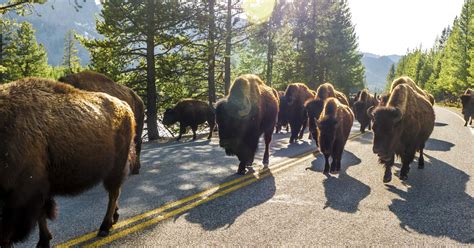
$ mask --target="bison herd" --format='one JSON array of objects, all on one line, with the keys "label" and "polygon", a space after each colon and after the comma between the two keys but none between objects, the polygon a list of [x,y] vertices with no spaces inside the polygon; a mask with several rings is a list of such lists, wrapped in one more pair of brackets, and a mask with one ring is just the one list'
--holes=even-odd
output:
[{"label": "bison herd", "polygon": [[[37,223],[39,230],[39,247],[49,247],[52,236],[48,229],[47,220],[55,217],[55,195],[75,196],[102,182],[109,195],[109,201],[103,221],[99,229],[98,236],[106,236],[119,216],[117,203],[123,181],[129,173],[138,175],[140,167],[140,157],[145,108],[143,102],[135,92],[98,73],[87,71],[62,77],[58,81],[36,78],[27,78],[0,86],[0,247],[11,247],[14,243],[24,240]],[[209,140],[217,123],[220,144],[227,155],[235,155],[239,159],[238,174],[245,174],[248,167],[253,164],[260,137],[263,133],[265,145],[263,165],[269,166],[269,148],[274,130],[279,133],[284,126],[291,129],[290,144],[302,138],[306,127],[325,159],[324,173],[338,173],[341,168],[341,158],[355,118],[361,123],[360,131],[373,130],[373,151],[385,167],[384,183],[391,180],[395,155],[400,157],[402,162],[400,178],[405,180],[416,152],[419,151],[418,168],[424,168],[423,149],[434,127],[433,97],[421,89],[409,77],[402,77],[395,80],[387,94],[378,97],[364,90],[348,98],[329,83],[322,84],[314,91],[301,83],[289,84],[284,92],[268,87],[258,76],[249,74],[238,77],[231,86],[229,94],[212,106],[201,100],[185,99],[164,112],[163,124],[170,125],[179,122],[179,140],[190,126],[195,140],[197,127],[207,121],[210,128]],[[474,116],[474,90],[467,90],[461,97],[466,125]]]}]

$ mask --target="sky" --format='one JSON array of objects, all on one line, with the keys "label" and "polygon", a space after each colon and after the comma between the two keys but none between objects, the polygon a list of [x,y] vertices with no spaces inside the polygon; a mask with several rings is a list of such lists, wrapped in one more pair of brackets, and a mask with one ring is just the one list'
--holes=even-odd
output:
[{"label": "sky", "polygon": [[437,36],[441,34],[442,30],[453,23],[455,17],[460,15],[464,0],[348,0],[352,15],[352,20],[355,25],[356,32],[359,38],[359,50],[363,52],[368,52],[380,55],[391,55],[393,54],[404,55],[408,48],[413,49],[422,45],[422,48],[431,48]]}]

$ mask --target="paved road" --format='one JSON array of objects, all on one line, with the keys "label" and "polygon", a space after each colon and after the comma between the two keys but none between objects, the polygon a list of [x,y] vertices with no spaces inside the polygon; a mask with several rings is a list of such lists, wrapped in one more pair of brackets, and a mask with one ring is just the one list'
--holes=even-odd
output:
[{"label": "paved road", "polygon": [[[288,146],[288,135],[274,135],[275,142],[272,147],[271,170],[240,177],[235,175],[238,162],[236,158],[224,156],[215,139],[210,142],[202,140],[193,143],[162,145],[146,144],[142,159],[144,167],[141,175],[131,177],[125,184],[120,202],[121,221],[108,239],[94,239],[94,234],[86,235],[97,229],[103,217],[107,200],[105,191],[98,187],[78,197],[72,198],[58,198],[60,217],[50,225],[56,245],[73,239],[72,245],[149,246],[242,245],[246,246],[285,245],[474,245],[474,184],[470,178],[474,173],[474,136],[469,128],[462,127],[463,121],[459,116],[445,109],[436,108],[436,127],[426,147],[427,156],[425,170],[419,170],[413,167],[406,182],[401,182],[397,177],[387,186],[382,183],[382,168],[371,151],[371,132],[355,137],[347,144],[342,163],[343,167],[340,175],[327,177],[322,174],[323,158],[319,155],[295,156],[306,151],[315,150],[314,145],[308,142]],[[19,246],[32,247],[38,239],[35,232],[28,241]],[[262,153],[261,149],[256,161],[261,162]],[[254,166],[257,171],[263,167],[259,164]],[[353,135],[359,133],[355,124]]]}]

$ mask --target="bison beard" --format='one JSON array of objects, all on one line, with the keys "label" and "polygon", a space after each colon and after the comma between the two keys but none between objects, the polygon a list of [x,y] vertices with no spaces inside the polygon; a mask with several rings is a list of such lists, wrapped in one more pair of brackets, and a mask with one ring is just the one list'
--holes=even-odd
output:
[{"label": "bison beard", "polygon": [[[339,173],[341,166],[341,161],[343,150],[349,136],[353,121],[354,118],[349,106],[342,104],[335,98],[329,98],[325,100],[323,112],[317,122],[319,149],[325,158],[325,167],[324,172],[326,175],[329,171],[332,173]],[[329,159],[330,155],[332,158],[331,168],[329,168]]]},{"label": "bison beard", "polygon": [[78,90],[68,85],[44,79],[27,78],[0,87],[0,200],[2,204],[0,224],[0,247],[9,247],[14,243],[24,240],[37,222],[39,227],[40,235],[38,246],[47,248],[52,237],[47,227],[46,218],[54,219],[55,205],[53,198],[56,195],[77,195],[101,182],[109,193],[107,212],[101,225],[99,235],[104,236],[108,234],[111,227],[118,219],[118,207],[117,202],[120,192],[121,185],[128,171],[129,151],[133,151],[133,142],[135,124],[133,113],[128,105],[116,98],[103,93],[95,93]]},{"label": "bison beard", "polygon": [[301,83],[293,83],[288,86],[285,93],[285,97],[288,105],[288,119],[290,126],[291,130],[290,143],[294,143],[298,139],[302,139],[304,131],[307,125],[308,116],[307,115],[304,106],[305,102],[309,100],[314,98],[315,95],[313,93],[307,86]]},{"label": "bison beard", "polygon": [[103,92],[108,94],[128,103],[134,114],[136,124],[134,141],[135,145],[135,160],[130,165],[132,174],[138,174],[141,166],[140,160],[142,141],[142,135],[144,123],[145,107],[141,98],[132,90],[125,86],[115,83],[114,81],[102,74],[90,71],[83,71],[83,72],[72,74],[59,78],[58,81],[71,85],[79,89],[94,92]]},{"label": "bison beard", "polygon": [[435,117],[433,107],[424,96],[419,94],[412,88],[404,83],[394,87],[388,100],[386,106],[379,106],[374,109],[372,113],[374,138],[373,143],[373,152],[378,155],[380,162],[386,166],[383,181],[386,183],[391,181],[392,175],[391,168],[394,163],[394,155],[400,156],[402,161],[402,166],[399,178],[406,181],[409,169],[409,164],[413,161],[416,151],[419,150],[420,154],[418,165],[421,170],[424,166],[423,151],[425,144],[433,130]]},{"label": "bison beard", "polygon": [[467,126],[470,119],[470,121],[469,126],[470,124],[471,126],[474,118],[474,90],[468,89],[467,89],[464,94],[460,97],[462,105],[462,113],[464,117],[465,122],[464,126]]},{"label": "bison beard", "polygon": [[227,97],[219,101],[216,106],[216,120],[219,127],[219,132],[220,146],[224,148],[227,155],[237,155],[240,162],[237,174],[245,174],[246,170],[246,166],[252,165],[258,145],[259,137],[264,133],[265,149],[263,160],[263,165],[268,166],[269,162],[269,146],[276,121],[278,112],[278,93],[270,87],[266,86],[258,76],[252,75],[244,75],[237,78],[234,82]]},{"label": "bison beard", "polygon": [[202,101],[190,99],[186,99],[181,101],[172,109],[166,109],[163,120],[163,124],[168,125],[172,125],[179,121],[180,125],[179,137],[178,135],[177,140],[178,142],[186,131],[186,127],[190,126],[192,130],[193,134],[193,140],[197,139],[196,138],[196,132],[199,125],[207,122],[211,131],[208,136],[208,140],[212,138],[212,134],[215,126],[215,115],[213,110],[208,103]]}]

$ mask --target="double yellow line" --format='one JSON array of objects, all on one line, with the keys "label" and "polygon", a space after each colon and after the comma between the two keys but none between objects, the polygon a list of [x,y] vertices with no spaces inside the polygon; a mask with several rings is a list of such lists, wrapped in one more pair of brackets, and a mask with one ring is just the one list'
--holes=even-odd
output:
[{"label": "double yellow line", "polygon": [[[307,156],[313,153],[311,150],[281,162],[276,165],[238,178],[215,186],[201,192],[174,202],[168,203],[158,208],[116,223],[112,228],[116,230],[124,228],[104,238],[100,239],[96,238],[97,232],[91,232],[79,237],[57,245],[58,248],[72,247],[83,243],[88,242],[84,247],[99,247],[138,231],[146,228],[159,222],[182,213],[202,204],[222,196],[246,186],[264,178],[284,170],[308,159]],[[356,134],[348,138],[354,139],[362,134]],[[139,223],[129,227],[123,228],[137,222]],[[184,204],[183,207],[175,208]]]}]

